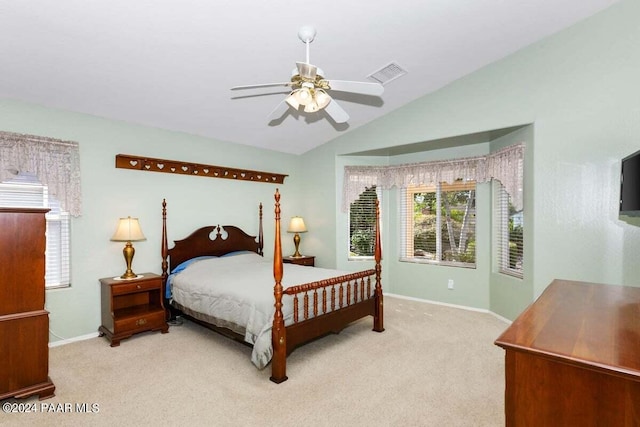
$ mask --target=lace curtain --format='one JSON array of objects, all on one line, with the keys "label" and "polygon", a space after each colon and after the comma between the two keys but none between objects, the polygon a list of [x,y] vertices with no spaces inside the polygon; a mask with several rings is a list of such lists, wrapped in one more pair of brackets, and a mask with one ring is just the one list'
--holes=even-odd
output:
[{"label": "lace curtain", "polygon": [[393,187],[404,188],[414,185],[427,185],[442,182],[451,183],[458,179],[469,180],[474,180],[479,183],[486,182],[492,179],[496,179],[504,185],[517,210],[522,209],[523,201],[523,180],[524,144],[514,144],[485,156],[472,157],[448,160],[387,166],[346,166],[344,171],[343,202],[342,208],[344,212],[348,212],[348,206],[357,199],[364,190],[374,185],[383,189],[389,189]]},{"label": "lace curtain", "polygon": [[4,132],[0,132],[0,182],[6,181],[14,177],[19,172],[29,172],[34,173],[42,184],[47,185],[50,194],[60,201],[62,208],[74,216],[79,216],[81,211],[80,163],[79,158],[79,146],[78,142],[66,141],[44,137]]}]

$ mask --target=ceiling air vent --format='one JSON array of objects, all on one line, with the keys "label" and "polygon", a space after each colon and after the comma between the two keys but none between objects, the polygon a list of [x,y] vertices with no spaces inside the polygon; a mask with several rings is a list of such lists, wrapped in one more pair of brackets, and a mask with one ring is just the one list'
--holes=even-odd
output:
[{"label": "ceiling air vent", "polygon": [[367,79],[385,85],[390,82],[406,74],[408,72],[395,62],[392,62],[387,65],[367,76]]}]

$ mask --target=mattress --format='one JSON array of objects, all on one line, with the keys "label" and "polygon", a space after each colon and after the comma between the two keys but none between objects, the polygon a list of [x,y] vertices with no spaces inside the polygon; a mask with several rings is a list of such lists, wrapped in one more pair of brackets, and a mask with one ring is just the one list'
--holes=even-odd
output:
[{"label": "mattress", "polygon": [[[275,281],[273,275],[273,262],[255,253],[244,252],[230,256],[204,258],[190,262],[188,266],[173,275],[170,286],[173,300],[190,315],[221,327],[225,327],[243,336],[245,341],[253,346],[251,360],[256,367],[262,370],[270,361],[273,354],[271,335],[275,301],[273,291]],[[283,288],[317,281],[348,274],[344,271],[308,267],[284,263]],[[285,325],[293,323],[293,309],[292,296],[283,295],[283,313]],[[299,308],[302,319],[302,301]]]}]

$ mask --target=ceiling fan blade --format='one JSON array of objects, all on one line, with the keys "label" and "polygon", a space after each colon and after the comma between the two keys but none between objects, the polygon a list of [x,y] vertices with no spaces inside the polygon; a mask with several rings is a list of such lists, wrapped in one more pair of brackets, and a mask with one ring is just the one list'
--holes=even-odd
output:
[{"label": "ceiling fan blade", "polygon": [[367,95],[378,96],[382,95],[384,91],[384,87],[378,83],[360,82],[352,81],[332,80],[328,80],[329,85],[331,90],[361,94]]},{"label": "ceiling fan blade", "polygon": [[313,80],[315,79],[317,71],[317,67],[311,64],[298,62],[296,64],[298,72],[301,77]]},{"label": "ceiling fan blade", "polygon": [[286,82],[282,83],[274,83],[260,84],[252,85],[236,86],[231,88],[231,90],[236,90],[251,89],[255,88],[272,87],[286,87],[291,86],[291,82]]},{"label": "ceiling fan blade", "polygon": [[334,122],[339,123],[344,123],[349,120],[349,116],[343,108],[342,108],[333,98],[323,110],[332,118]]},{"label": "ceiling fan blade", "polygon": [[269,121],[282,117],[286,112],[288,110],[289,106],[286,102],[286,98],[285,98],[274,108],[268,116]]}]

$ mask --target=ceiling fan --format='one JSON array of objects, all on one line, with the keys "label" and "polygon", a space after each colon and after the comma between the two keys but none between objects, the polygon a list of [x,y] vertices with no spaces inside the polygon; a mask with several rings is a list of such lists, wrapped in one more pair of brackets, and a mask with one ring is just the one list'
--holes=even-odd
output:
[{"label": "ceiling fan", "polygon": [[329,91],[347,92],[375,96],[381,96],[384,90],[381,84],[375,83],[326,79],[322,70],[316,66],[311,64],[309,60],[309,45],[315,39],[316,29],[310,26],[303,26],[298,33],[298,37],[306,44],[306,62],[297,62],[290,81],[281,83],[273,83],[239,86],[232,87],[231,90],[239,90],[279,86],[291,87],[291,91],[284,100],[280,102],[270,114],[270,118],[280,117],[289,108],[299,111],[301,109],[308,114],[323,110],[337,123],[346,123],[350,117],[345,110],[329,95]]}]

